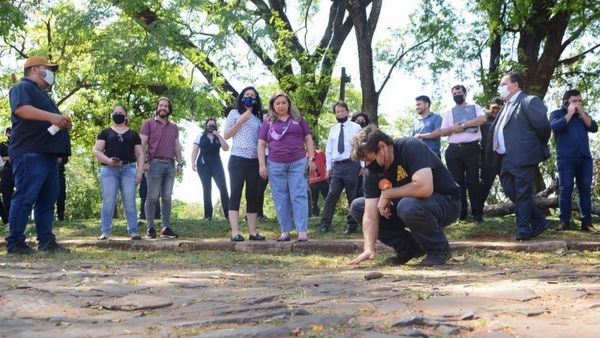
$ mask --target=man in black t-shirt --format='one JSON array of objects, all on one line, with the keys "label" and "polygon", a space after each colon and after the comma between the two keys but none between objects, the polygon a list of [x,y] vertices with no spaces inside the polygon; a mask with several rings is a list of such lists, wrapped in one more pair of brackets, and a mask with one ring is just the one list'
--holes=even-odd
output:
[{"label": "man in black t-shirt", "polygon": [[458,218],[460,210],[460,189],[443,163],[421,140],[414,138],[405,138],[394,141],[387,135],[373,126],[368,126],[358,133],[353,140],[352,159],[365,161],[367,170],[364,185],[364,197],[353,201],[350,212],[357,222],[362,223],[364,238],[364,251],[350,263],[355,264],[375,257],[375,246],[377,239],[395,249],[397,255],[389,259],[390,263],[397,265],[405,264],[412,259],[428,254],[420,264],[424,266],[444,265],[450,257],[450,248],[443,228],[452,223]]},{"label": "man in black t-shirt", "polygon": [[4,162],[4,167],[0,174],[0,194],[2,194],[1,203],[0,209],[1,211],[2,220],[5,225],[9,223],[8,215],[9,215],[12,196],[14,192],[14,181],[13,177],[11,164],[10,159],[8,152],[10,141],[11,128],[7,127],[5,132],[6,132],[7,141],[0,143],[0,155]]}]

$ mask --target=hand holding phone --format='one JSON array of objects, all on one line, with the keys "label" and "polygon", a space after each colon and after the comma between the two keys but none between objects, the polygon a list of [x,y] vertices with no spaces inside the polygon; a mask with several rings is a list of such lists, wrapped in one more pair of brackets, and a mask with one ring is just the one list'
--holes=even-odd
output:
[{"label": "hand holding phone", "polygon": [[116,157],[112,157],[110,158],[111,162],[112,167],[113,166],[117,166],[121,164],[121,162],[120,158]]}]

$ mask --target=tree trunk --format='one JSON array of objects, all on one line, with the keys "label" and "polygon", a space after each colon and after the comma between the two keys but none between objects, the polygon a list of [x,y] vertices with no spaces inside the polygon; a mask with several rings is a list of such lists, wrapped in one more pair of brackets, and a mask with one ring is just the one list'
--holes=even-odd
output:
[{"label": "tree trunk", "polygon": [[[515,209],[513,202],[507,202],[505,203],[500,203],[493,205],[484,207],[484,213],[486,216],[493,217],[505,216],[514,213]],[[534,200],[535,205],[542,210],[555,209],[559,208],[558,197],[535,197]],[[600,205],[592,205],[592,215],[600,215]],[[572,211],[578,211],[577,201],[572,201]]]}]

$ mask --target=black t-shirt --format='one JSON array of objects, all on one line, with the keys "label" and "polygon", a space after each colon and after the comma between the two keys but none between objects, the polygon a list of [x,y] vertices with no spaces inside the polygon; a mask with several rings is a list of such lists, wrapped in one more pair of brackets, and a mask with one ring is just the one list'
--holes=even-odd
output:
[{"label": "black t-shirt", "polygon": [[220,162],[220,157],[219,152],[221,148],[221,145],[218,137],[214,136],[212,140],[204,133],[199,136],[199,137],[194,143],[198,145],[200,149],[200,156],[198,157],[198,161],[204,160],[205,161],[209,160],[212,161],[219,160]]},{"label": "black t-shirt", "polygon": [[42,110],[60,115],[61,114],[57,106],[47,93],[38,87],[36,83],[26,78],[22,78],[21,81],[11,88],[9,92],[9,96],[11,108],[11,118],[12,122],[11,139],[9,150],[10,157],[13,157],[27,153],[35,153],[50,154],[58,156],[71,156],[71,149],[68,131],[64,129],[59,130],[55,135],[51,135],[47,129],[52,125],[48,122],[23,119],[14,114],[18,108],[25,105],[29,105]]},{"label": "black t-shirt", "polygon": [[[9,156],[8,149],[9,151],[9,142],[7,141],[0,143],[0,157],[4,157]],[[4,166],[5,170],[6,169],[10,168],[10,161],[5,161]]]},{"label": "black t-shirt", "polygon": [[373,173],[369,170],[366,171],[364,182],[364,194],[365,198],[378,198],[381,193],[378,184],[381,179],[386,178],[392,183],[393,187],[401,186],[411,182],[413,174],[419,170],[425,168],[432,168],[434,192],[443,195],[450,195],[455,196],[460,193],[460,189],[453,179],[450,173],[439,158],[432,152],[426,144],[419,139],[415,138],[401,138],[393,142],[394,162],[386,172],[382,174]]},{"label": "black t-shirt", "polygon": [[99,140],[105,140],[105,150],[104,152],[106,156],[119,158],[123,162],[136,162],[135,149],[134,151],[135,146],[141,144],[141,138],[136,132],[130,129],[121,135],[109,127],[101,131],[97,138]]}]

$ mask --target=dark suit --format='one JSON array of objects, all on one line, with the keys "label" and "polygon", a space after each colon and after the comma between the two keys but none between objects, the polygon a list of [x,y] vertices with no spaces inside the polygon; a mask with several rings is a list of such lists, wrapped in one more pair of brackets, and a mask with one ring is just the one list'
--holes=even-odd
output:
[{"label": "dark suit", "polygon": [[528,239],[536,236],[548,226],[548,222],[543,214],[535,205],[533,199],[533,184],[538,164],[549,157],[548,141],[551,135],[551,128],[546,114],[548,110],[540,98],[520,93],[512,105],[505,105],[507,111],[503,111],[491,126],[487,146],[492,148],[495,126],[502,121],[502,114],[508,114],[508,119],[503,129],[506,153],[502,155],[493,152],[496,161],[501,161],[501,172],[500,177],[502,186],[505,193],[515,205],[518,239]]}]

